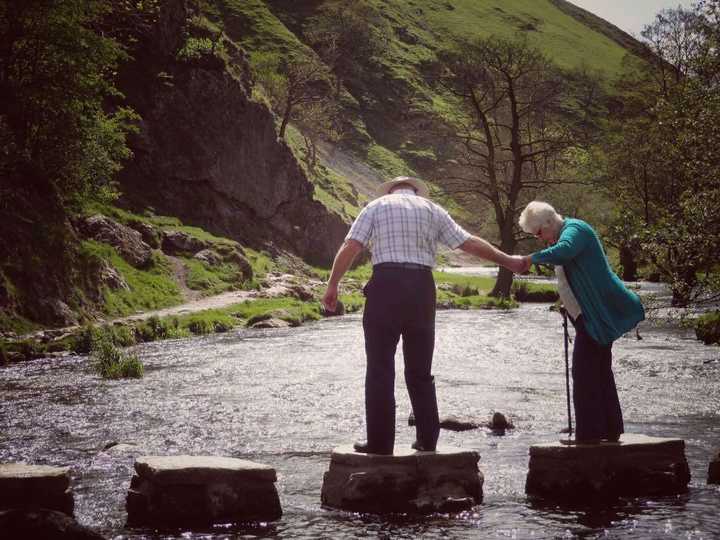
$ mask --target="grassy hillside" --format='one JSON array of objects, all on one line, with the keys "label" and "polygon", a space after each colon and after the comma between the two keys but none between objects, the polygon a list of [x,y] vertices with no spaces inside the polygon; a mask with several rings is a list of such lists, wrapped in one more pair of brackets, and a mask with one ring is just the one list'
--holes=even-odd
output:
[{"label": "grassy hillside", "polygon": [[[638,53],[642,48],[629,36],[605,21],[557,0],[365,0],[379,18],[380,33],[388,39],[383,52],[363,65],[358,65],[357,76],[346,81],[341,97],[344,116],[349,126],[340,145],[359,162],[372,168],[380,178],[403,174],[419,175],[436,184],[436,195],[442,196],[442,178],[434,171],[443,145],[433,133],[444,121],[450,105],[433,85],[429,72],[440,50],[450,47],[456,40],[495,35],[501,37],[526,37],[563,69],[584,68],[601,74],[609,80],[620,71],[623,58],[627,53]],[[313,56],[307,36],[314,18],[328,10],[333,2],[320,0],[298,2],[294,0],[221,0],[219,10],[208,10],[208,15],[248,51],[253,65],[270,55],[285,59],[291,51]],[[348,218],[353,217],[369,193],[356,184],[361,196],[353,199],[347,186],[351,180],[321,157],[321,168],[307,173],[316,185],[316,198]],[[453,206],[453,213],[471,227],[483,227],[482,210],[472,205],[454,205],[445,197],[443,201]],[[286,137],[301,161],[302,155],[298,136]],[[256,94],[262,100],[263,88],[257,84]]]}]

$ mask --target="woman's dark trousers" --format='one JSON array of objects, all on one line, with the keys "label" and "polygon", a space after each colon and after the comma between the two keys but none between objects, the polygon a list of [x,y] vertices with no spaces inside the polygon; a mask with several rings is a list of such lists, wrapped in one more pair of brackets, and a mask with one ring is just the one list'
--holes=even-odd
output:
[{"label": "woman's dark trousers", "polygon": [[403,336],[403,348],[405,367],[405,379],[416,423],[417,440],[425,449],[435,449],[439,434],[439,423],[434,378],[431,373],[433,355],[436,293],[431,269],[411,269],[392,267],[374,266],[372,277],[365,288],[366,299],[363,320],[367,364],[365,388],[367,443],[372,452],[392,453],[395,435],[394,359],[399,337]]},{"label": "woman's dark trousers", "polygon": [[576,420],[576,440],[617,438],[624,430],[622,413],[612,369],[612,344],[605,346],[599,344],[587,334],[582,315],[574,322],[576,333],[572,359],[573,398]]}]

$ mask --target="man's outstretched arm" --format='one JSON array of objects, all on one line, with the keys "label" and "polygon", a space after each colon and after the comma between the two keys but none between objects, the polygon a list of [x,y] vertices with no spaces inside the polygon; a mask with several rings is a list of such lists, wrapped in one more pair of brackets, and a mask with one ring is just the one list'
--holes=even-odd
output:
[{"label": "man's outstretched arm", "polygon": [[322,302],[326,309],[331,312],[335,311],[337,306],[338,286],[341,279],[347,271],[355,258],[363,250],[363,244],[353,239],[349,239],[345,241],[336,254],[327,287],[326,291],[323,297]]},{"label": "man's outstretched arm", "polygon": [[476,256],[503,266],[516,273],[520,273],[525,271],[525,263],[521,256],[511,256],[496,248],[485,240],[475,236],[472,236],[459,246],[459,249]]}]

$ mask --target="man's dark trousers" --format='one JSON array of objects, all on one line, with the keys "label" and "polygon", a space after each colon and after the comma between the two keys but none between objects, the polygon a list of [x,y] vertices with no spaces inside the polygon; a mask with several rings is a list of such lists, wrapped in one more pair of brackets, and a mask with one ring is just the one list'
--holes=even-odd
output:
[{"label": "man's dark trousers", "polygon": [[576,334],[572,360],[573,398],[576,420],[576,439],[580,440],[614,438],[622,434],[624,430],[622,413],[612,369],[612,344],[605,346],[596,342],[587,332],[582,315],[574,323]]},{"label": "man's dark trousers", "polygon": [[439,434],[439,422],[434,380],[431,372],[434,344],[434,336],[436,293],[431,268],[420,269],[381,264],[374,267],[373,274],[364,291],[366,298],[363,322],[367,363],[365,393],[367,439],[369,450],[390,454],[394,446],[395,431],[394,360],[397,344],[402,334],[405,368],[405,378],[416,423],[417,440],[424,448],[435,449]]}]

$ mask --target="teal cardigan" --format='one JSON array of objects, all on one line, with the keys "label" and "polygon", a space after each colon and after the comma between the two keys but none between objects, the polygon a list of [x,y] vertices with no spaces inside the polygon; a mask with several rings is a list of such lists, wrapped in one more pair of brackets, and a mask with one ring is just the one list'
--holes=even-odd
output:
[{"label": "teal cardigan", "polygon": [[603,345],[608,345],[634,327],[645,318],[644,308],[638,296],[627,289],[610,267],[597,234],[590,225],[580,219],[566,218],[556,243],[549,247],[532,255],[532,263],[562,265],[566,272],[569,284],[580,306],[587,331],[594,340]]}]

